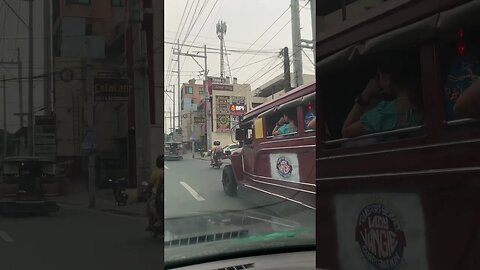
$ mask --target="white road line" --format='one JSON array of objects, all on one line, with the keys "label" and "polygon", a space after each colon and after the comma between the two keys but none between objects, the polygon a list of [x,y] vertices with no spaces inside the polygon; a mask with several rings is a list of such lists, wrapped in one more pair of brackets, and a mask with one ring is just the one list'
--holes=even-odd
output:
[{"label": "white road line", "polygon": [[205,201],[205,199],[201,196],[191,187],[186,183],[184,182],[180,182],[181,185],[184,186],[185,190],[186,188],[188,192],[189,191],[192,196],[198,201]]},{"label": "white road line", "polygon": [[14,242],[14,241],[6,232],[2,231],[0,231],[0,238],[1,238],[6,242]]},{"label": "white road line", "polygon": [[167,169],[170,169],[168,167],[164,165],[165,169],[169,170]]}]

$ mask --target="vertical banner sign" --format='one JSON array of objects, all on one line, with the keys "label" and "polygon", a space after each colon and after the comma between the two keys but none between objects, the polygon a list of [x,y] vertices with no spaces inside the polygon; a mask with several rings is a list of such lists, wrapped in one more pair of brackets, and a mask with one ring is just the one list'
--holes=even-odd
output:
[{"label": "vertical banner sign", "polygon": [[230,97],[228,96],[216,96],[216,126],[217,132],[225,133],[230,132],[230,124],[231,122],[229,110]]},{"label": "vertical banner sign", "polygon": [[337,228],[338,258],[340,269],[351,269],[368,270],[372,269],[387,270],[402,270],[429,269],[426,250],[426,236],[422,206],[419,196],[414,193],[359,193],[354,194],[340,194],[335,196],[334,204]]}]

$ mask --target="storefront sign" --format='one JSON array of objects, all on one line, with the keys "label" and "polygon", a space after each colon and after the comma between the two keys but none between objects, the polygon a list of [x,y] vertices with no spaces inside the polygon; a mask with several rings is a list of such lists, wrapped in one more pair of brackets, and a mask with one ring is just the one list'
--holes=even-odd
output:
[{"label": "storefront sign", "polygon": [[95,100],[98,101],[127,101],[130,93],[131,86],[128,79],[110,78],[95,78],[94,82],[94,86]]},{"label": "storefront sign", "polygon": [[212,90],[227,91],[233,91],[233,85],[223,84],[212,84]]},{"label": "storefront sign", "polygon": [[234,116],[240,116],[244,115],[244,114],[246,110],[246,106],[241,104],[231,104],[230,107],[230,114]]}]

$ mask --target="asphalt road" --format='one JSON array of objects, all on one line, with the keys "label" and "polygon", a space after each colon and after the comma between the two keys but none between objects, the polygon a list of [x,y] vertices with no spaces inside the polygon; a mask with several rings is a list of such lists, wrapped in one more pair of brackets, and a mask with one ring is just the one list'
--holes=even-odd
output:
[{"label": "asphalt road", "polygon": [[160,239],[153,239],[150,234],[144,231],[146,221],[144,217],[121,215],[104,212],[97,210],[90,210],[84,207],[61,205],[61,211],[57,214],[46,216],[0,216],[0,270],[49,269],[49,270],[64,269],[162,269],[163,257],[162,243]]},{"label": "asphalt road", "polygon": [[184,159],[179,161],[165,161],[165,217],[177,217],[185,215],[200,213],[218,212],[232,210],[247,210],[252,209],[262,213],[285,218],[289,218],[306,225],[315,228],[315,212],[311,210],[290,202],[282,201],[251,190],[239,190],[237,197],[229,197],[224,193],[221,181],[223,167],[220,169],[215,169],[209,166],[209,161],[198,159],[193,159],[189,155],[184,155]]}]

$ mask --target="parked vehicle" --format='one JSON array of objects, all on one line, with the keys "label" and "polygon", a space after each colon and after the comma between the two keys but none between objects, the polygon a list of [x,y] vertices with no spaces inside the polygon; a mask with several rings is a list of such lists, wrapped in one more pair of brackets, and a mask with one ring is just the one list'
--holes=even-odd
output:
[{"label": "parked vehicle", "polygon": [[126,189],[128,185],[126,178],[120,178],[115,180],[109,179],[108,181],[113,191],[113,193],[117,206],[123,206],[127,205],[128,198],[128,194],[126,193]]},{"label": "parked vehicle", "polygon": [[56,172],[55,160],[44,157],[22,156],[8,157],[3,160],[3,179],[0,185],[0,212],[5,213],[28,212],[37,212],[46,213],[60,211],[56,201],[58,194],[58,184],[55,178]]},{"label": "parked vehicle", "polygon": [[[315,209],[315,130],[306,130],[303,124],[306,111],[315,101],[315,83],[298,87],[277,99],[263,104],[257,107],[245,115],[241,121],[235,135],[235,139],[240,142],[241,150],[232,152],[228,150],[225,154],[230,154],[231,164],[225,166],[223,170],[222,181],[224,191],[227,195],[234,196],[238,187],[257,191],[296,203],[311,209]],[[289,120],[296,124],[298,130],[282,135],[274,136],[273,131],[279,120],[287,112],[294,117]]]},{"label": "parked vehicle", "polygon": [[165,159],[168,160],[179,160],[183,159],[182,144],[183,143],[177,142],[165,142]]},{"label": "parked vehicle", "polygon": [[240,146],[238,143],[233,143],[235,144],[230,144],[226,146],[223,150],[223,151],[226,156],[231,155],[226,153],[229,152],[230,152],[230,153],[235,150],[241,147]]},{"label": "parked vehicle", "polygon": [[[320,96],[317,113],[318,119],[316,171],[317,203],[317,267],[328,269],[433,269],[437,270],[458,269],[479,269],[480,239],[480,162],[480,123],[478,119],[465,118],[455,113],[452,106],[459,95],[479,77],[479,49],[480,1],[448,0],[419,0],[415,1],[386,1],[351,18],[345,6],[344,20],[323,33],[317,32],[316,55],[317,92]],[[345,120],[355,105],[365,108],[366,113],[373,112],[365,107],[371,105],[358,98],[371,78],[379,75],[380,83],[385,84],[384,76],[374,63],[384,60],[386,53],[411,54],[416,63],[409,67],[415,73],[405,79],[419,78],[407,99],[421,115],[418,123],[405,127],[400,122],[387,130],[378,130],[372,125],[364,135],[348,137],[342,134]],[[342,5],[331,5],[318,9],[316,13],[326,17],[342,12]],[[363,123],[367,122],[370,115],[364,114]]]}]

